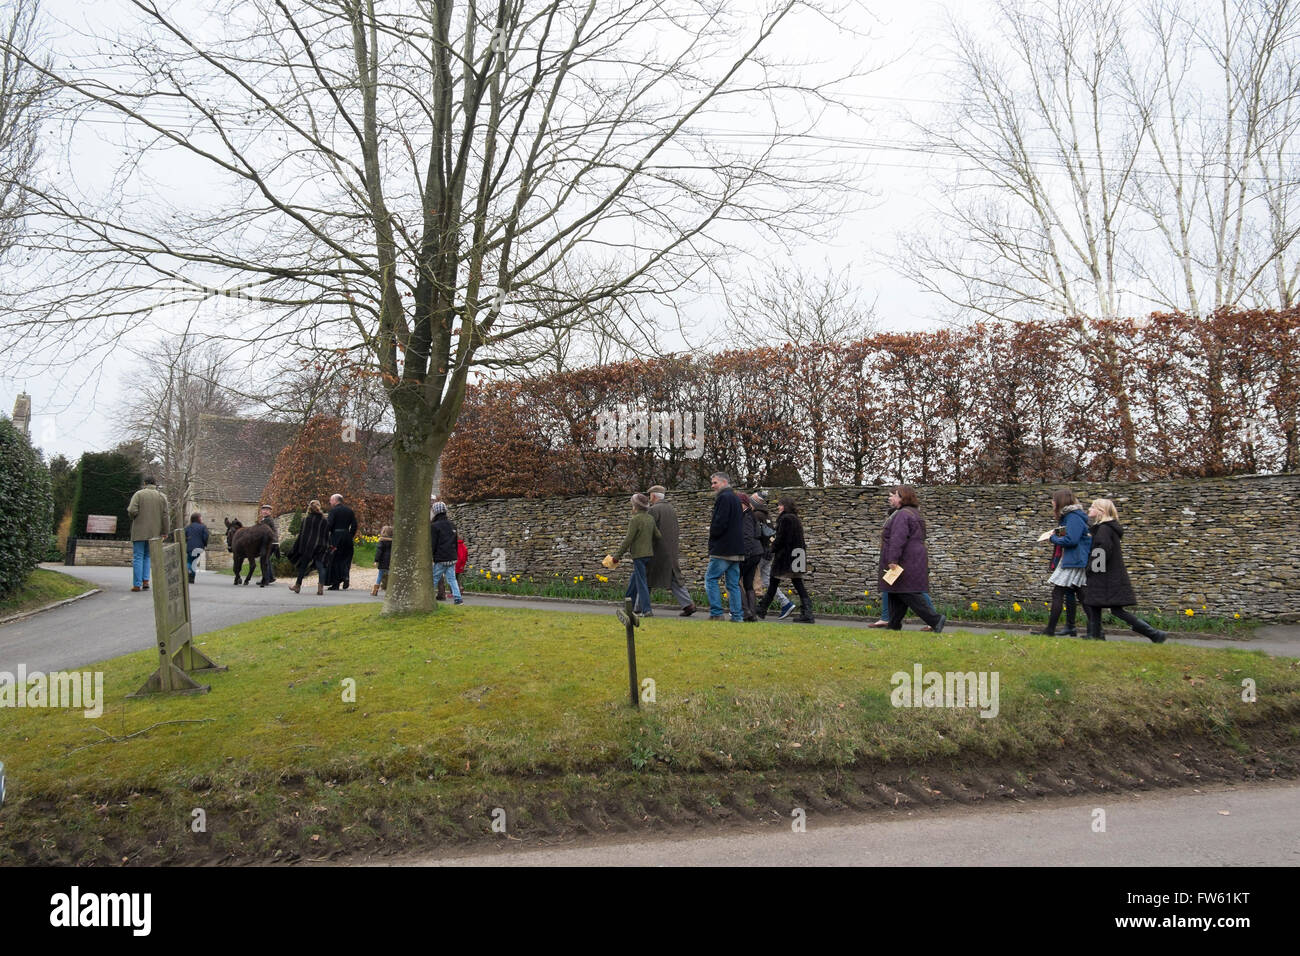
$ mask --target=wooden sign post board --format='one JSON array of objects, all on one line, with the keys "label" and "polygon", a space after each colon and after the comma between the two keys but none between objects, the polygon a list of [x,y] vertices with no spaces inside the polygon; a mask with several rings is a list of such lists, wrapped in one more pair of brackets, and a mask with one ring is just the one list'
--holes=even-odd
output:
[{"label": "wooden sign post board", "polygon": [[116,533],[117,520],[117,516],[93,515],[88,515],[86,525],[86,534],[107,534],[111,535]]},{"label": "wooden sign post board", "polygon": [[184,532],[176,530],[171,541],[158,537],[149,541],[153,597],[160,666],[131,698],[157,693],[205,693],[210,690],[210,685],[200,685],[191,677],[190,673],[225,671],[226,667],[217,665],[193,646],[191,611]]}]

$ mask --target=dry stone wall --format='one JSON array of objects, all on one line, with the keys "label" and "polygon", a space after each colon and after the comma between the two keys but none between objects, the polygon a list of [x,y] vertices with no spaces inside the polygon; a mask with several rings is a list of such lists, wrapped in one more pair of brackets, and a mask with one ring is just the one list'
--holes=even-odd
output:
[{"label": "dry stone wall", "polygon": [[[1124,528],[1123,553],[1141,606],[1287,621],[1300,619],[1300,475],[1282,475],[1134,483],[1080,484],[1072,487],[1085,504],[1096,496],[1114,499]],[[1051,546],[1036,543],[1037,535],[1054,526],[1049,499],[1055,485],[925,486],[918,491],[928,524],[931,594],[940,604],[1042,602],[1051,594],[1046,580]],[[620,545],[631,509],[626,496],[536,499],[500,499],[450,506],[451,516],[470,548],[470,569],[488,567],[494,549],[501,548],[508,571],[543,578],[601,574],[600,559]],[[787,492],[797,501],[805,526],[814,595],[861,600],[865,590],[878,602],[879,536],[887,508],[888,487],[832,487],[821,489],[767,489],[770,504]],[[707,558],[707,532],[712,499],[708,492],[668,496],[678,512],[682,530],[682,567],[689,583],[702,584]]]}]

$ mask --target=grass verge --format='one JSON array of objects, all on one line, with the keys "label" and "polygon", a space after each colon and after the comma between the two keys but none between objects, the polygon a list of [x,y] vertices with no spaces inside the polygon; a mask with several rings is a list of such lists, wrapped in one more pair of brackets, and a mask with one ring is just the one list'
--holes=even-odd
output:
[{"label": "grass verge", "polygon": [[0,599],[0,618],[31,611],[52,603],[68,599],[90,591],[97,587],[93,583],[59,572],[36,567],[21,588]]},{"label": "grass verge", "polygon": [[[381,617],[378,606],[356,605],[281,615],[206,635],[199,642],[228,672],[201,677],[213,690],[205,696],[126,700],[156,665],[151,651],[104,663],[106,703],[102,718],[88,721],[79,711],[27,709],[4,714],[0,742],[11,794],[0,814],[0,863],[102,863],[288,859],[490,838],[490,811],[507,807],[513,834],[698,817],[758,817],[778,806],[930,799],[939,792],[1032,792],[1035,778],[1070,779],[1070,760],[1138,780],[1182,779],[1169,760],[1259,761],[1300,751],[1300,673],[1296,662],[1249,651],[1084,642],[1013,634],[889,633],[771,623],[736,625],[654,618],[638,631],[639,676],[654,680],[655,702],[628,708],[624,633],[613,617],[496,608],[448,607],[429,615]],[[997,672],[999,714],[986,720],[971,708],[897,708],[891,702],[894,672],[911,673],[918,662],[924,671]],[[1256,701],[1242,701],[1244,679],[1254,681]]]}]

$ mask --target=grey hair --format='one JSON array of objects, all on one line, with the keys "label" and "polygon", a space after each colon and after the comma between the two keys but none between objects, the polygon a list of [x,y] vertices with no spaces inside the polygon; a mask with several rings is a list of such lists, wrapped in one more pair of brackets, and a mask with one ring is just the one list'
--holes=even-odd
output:
[{"label": "grey hair", "polygon": [[719,471],[712,474],[710,477],[721,479],[725,483],[729,485],[730,483],[730,478],[727,473]]}]

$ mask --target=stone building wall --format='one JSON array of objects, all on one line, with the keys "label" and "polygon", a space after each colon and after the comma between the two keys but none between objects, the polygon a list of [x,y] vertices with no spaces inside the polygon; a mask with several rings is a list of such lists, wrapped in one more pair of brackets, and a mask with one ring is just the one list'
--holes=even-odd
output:
[{"label": "stone building wall", "polygon": [[[1124,528],[1123,553],[1141,606],[1279,620],[1300,620],[1300,475],[1285,475],[1132,483],[1083,484],[1072,486],[1084,504],[1098,496],[1114,499]],[[927,522],[932,596],[941,604],[1041,602],[1051,596],[1046,577],[1051,545],[1035,543],[1038,534],[1054,526],[1050,505],[1051,485],[927,486],[918,491]],[[451,516],[470,548],[470,569],[487,567],[495,548],[503,549],[507,570],[540,578],[603,573],[598,561],[621,543],[630,513],[627,495],[614,497],[502,499],[450,506]],[[889,487],[833,487],[822,489],[770,489],[769,503],[788,492],[797,502],[805,528],[813,594],[861,600],[865,589],[877,604],[880,528],[886,513]],[[703,584],[711,497],[707,492],[668,496],[678,512],[682,530],[682,567],[690,585]],[[627,573],[623,566],[615,574],[622,581]]]}]

